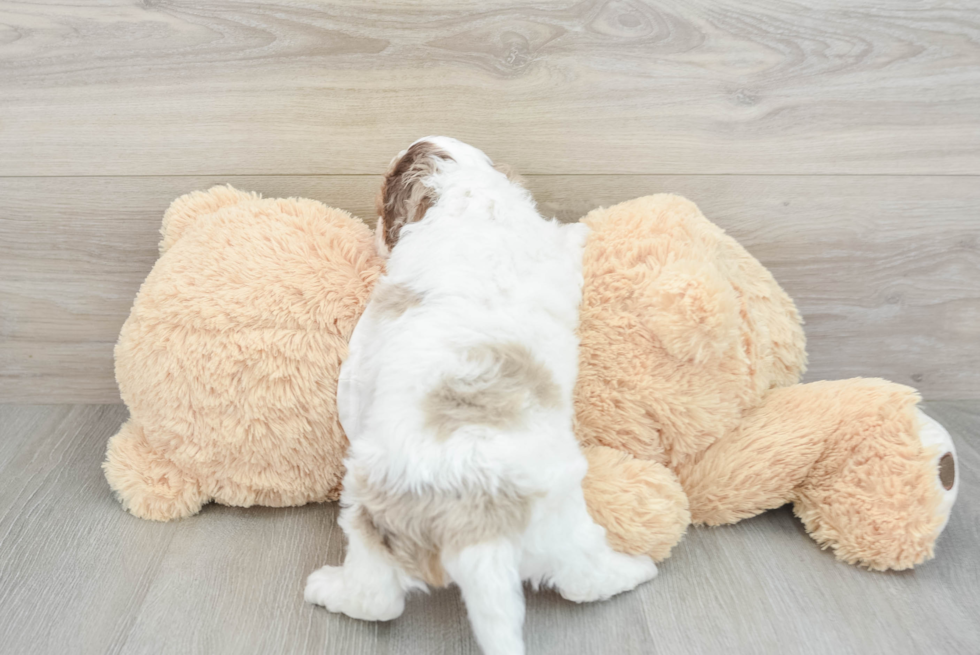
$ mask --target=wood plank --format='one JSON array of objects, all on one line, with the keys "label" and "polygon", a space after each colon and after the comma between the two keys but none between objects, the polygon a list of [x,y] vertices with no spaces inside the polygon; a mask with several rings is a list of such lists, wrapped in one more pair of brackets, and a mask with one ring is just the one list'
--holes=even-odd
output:
[{"label": "wood plank", "polygon": [[[34,408],[0,407],[0,442],[21,440],[18,450],[0,459],[0,642],[5,653],[107,653],[118,651],[135,618],[136,613],[172,537],[172,526],[141,521],[123,512],[112,497],[99,467],[108,438],[128,415],[123,405]],[[33,414],[33,425],[24,425],[23,412]]]},{"label": "wood plank", "polygon": [[[70,407],[65,405],[60,406],[38,405],[34,406],[0,405],[0,415],[3,419],[0,423],[0,475],[9,463],[13,461],[19,452],[26,447],[32,447],[37,435],[49,433],[59,423],[63,421],[66,414],[70,411]],[[14,489],[0,483],[0,514],[8,511],[15,498]]]},{"label": "wood plank", "polygon": [[491,1],[426,5],[406,1],[380,9],[357,1],[197,2],[138,3],[110,0],[97,6],[4,1],[0,11],[0,175],[263,174],[374,174],[411,140],[432,133],[450,134],[474,143],[529,174],[861,173],[978,174],[980,167],[980,10],[975,0],[876,1],[824,0],[802,4],[793,0],[628,2],[623,0],[551,3]]},{"label": "wood plank", "polygon": [[[384,624],[356,621],[303,603],[302,580],[316,566],[341,562],[343,548],[336,503],[284,509],[207,506],[197,517],[165,524],[142,521],[125,514],[110,496],[98,466],[106,439],[127,416],[123,407],[24,407],[0,405],[0,446],[20,440],[14,456],[0,451],[0,637],[4,652],[30,655],[35,653],[264,655],[349,653],[353,655],[478,654],[457,589],[410,597],[404,616]],[[980,563],[974,554],[980,531],[980,480],[963,475],[961,494],[933,561],[902,573],[873,573],[838,562],[809,539],[787,506],[729,527],[691,529],[651,583],[606,602],[574,605],[549,592],[529,593],[525,635],[530,655],[661,653],[711,655],[735,653],[866,654],[972,653],[980,651]],[[925,410],[944,423],[955,439],[962,471],[980,470],[980,404],[973,402],[927,403]]]},{"label": "wood plank", "polygon": [[[528,182],[544,213],[573,221],[590,209],[650,193],[679,192],[697,201],[707,216],[729,231],[769,268],[797,302],[807,322],[811,368],[807,380],[875,375],[915,386],[931,399],[980,398],[980,187],[976,177],[798,176],[529,176]],[[160,217],[171,200],[181,193],[223,181],[274,196],[307,196],[371,217],[378,178],[370,176],[287,177],[201,177],[0,178],[0,402],[118,402],[113,372],[112,347],[138,288],[156,259]]]}]

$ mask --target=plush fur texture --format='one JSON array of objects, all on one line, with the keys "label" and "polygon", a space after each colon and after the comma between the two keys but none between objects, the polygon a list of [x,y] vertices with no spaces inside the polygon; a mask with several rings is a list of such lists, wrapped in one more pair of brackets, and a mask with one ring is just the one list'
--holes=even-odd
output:
[{"label": "plush fur texture", "polygon": [[[353,335],[338,387],[338,411],[350,443],[341,505],[348,550],[343,567],[325,567],[308,577],[306,600],[358,618],[390,619],[397,614],[407,590],[454,582],[460,586],[476,636],[485,654],[523,653],[523,580],[555,587],[565,597],[576,601],[599,600],[632,588],[657,574],[650,557],[615,552],[586,509],[582,483],[588,466],[573,432],[573,391],[577,375],[577,326],[582,283],[581,260],[587,228],[581,224],[564,225],[540,217],[529,194],[496,169],[482,152],[452,139],[431,136],[401,153],[384,183],[383,212],[383,225],[391,252],[385,276]],[[420,301],[399,312],[390,311],[392,288]],[[399,205],[416,198],[428,198],[422,216]],[[392,224],[401,228],[393,239]]]},{"label": "plush fur texture", "polygon": [[[733,522],[791,501],[814,538],[842,559],[876,569],[908,567],[930,558],[951,510],[960,474],[950,436],[916,410],[913,390],[880,380],[849,380],[797,385],[805,363],[804,338],[796,308],[765,268],[682,197],[656,195],[593,211],[584,219],[591,231],[584,247],[578,383],[575,390],[576,434],[590,467],[583,484],[588,510],[617,550],[665,558],[691,522],[714,525]],[[225,187],[178,198],[165,216],[161,257],[140,292],[117,346],[117,379],[132,417],[109,442],[105,475],[124,506],[140,517],[163,521],[191,515],[209,500],[241,506],[296,504],[337,498],[347,444],[336,417],[335,389],[347,342],[383,269],[384,240],[373,246],[370,231],[345,213],[304,200],[266,200]],[[424,301],[404,289],[379,290],[379,308],[395,316]]]},{"label": "plush fur texture", "polygon": [[218,186],[207,193],[193,193],[176,200],[164,216],[160,260],[142,286],[115,350],[117,382],[132,417],[109,443],[104,471],[122,505],[140,517],[162,520],[188,516],[212,500],[225,504],[286,506],[338,498],[347,443],[336,412],[336,384],[347,343],[384,265],[373,250],[371,230],[345,213],[310,200],[270,200]]},{"label": "plush fur texture", "polygon": [[912,389],[881,380],[859,379],[811,383],[775,390],[750,412],[730,438],[715,443],[697,459],[677,469],[689,497],[695,522],[713,525],[729,524],[790,502],[813,538],[825,548],[831,548],[839,559],[877,570],[909,568],[932,557],[935,542],[951,507],[939,509],[948,492],[937,487],[939,469],[917,435],[923,417],[914,409],[918,398]]},{"label": "plush fur texture", "polygon": [[584,444],[610,446],[673,469],[730,432],[741,422],[744,411],[758,404],[769,389],[795,383],[806,365],[805,341],[796,307],[767,270],[719,228],[705,219],[692,202],[676,196],[662,195],[637,199],[608,210],[594,210],[582,220],[592,228],[583,263],[585,283],[581,313],[580,375],[576,392],[578,435]]},{"label": "plush fur texture", "polygon": [[[845,561],[879,569],[906,569],[933,556],[933,545],[950,512],[955,493],[938,486],[939,466],[931,451],[920,442],[915,390],[882,380],[851,380],[796,385],[806,365],[804,334],[794,304],[764,267],[684,198],[660,194],[589,213],[582,221],[592,228],[583,263],[584,285],[581,315],[580,373],[576,392],[577,432],[582,445],[610,447],[665,466],[679,475],[694,523],[729,524],[790,502],[815,540]],[[950,442],[942,452],[956,457]],[[606,518],[611,535],[620,533]],[[607,499],[591,506],[608,507]]]}]

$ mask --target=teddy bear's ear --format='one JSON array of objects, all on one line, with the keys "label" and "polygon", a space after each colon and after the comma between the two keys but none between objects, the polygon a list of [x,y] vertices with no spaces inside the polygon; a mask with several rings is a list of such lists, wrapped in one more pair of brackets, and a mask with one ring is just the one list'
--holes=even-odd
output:
[{"label": "teddy bear's ear", "polygon": [[427,183],[427,178],[433,174],[440,161],[454,161],[450,155],[429,141],[418,141],[397,156],[386,173],[377,200],[377,211],[383,223],[384,242],[389,250],[398,242],[401,229],[406,225],[421,220],[430,206],[436,201],[434,190]]},{"label": "teddy bear's ear", "polygon": [[659,340],[668,353],[677,360],[698,364],[716,360],[737,350],[739,343],[739,304],[737,295],[728,281],[710,264],[692,264],[688,262],[675,262],[663,267],[654,285],[647,287],[641,297],[643,322]]},{"label": "teddy bear's ear", "polygon": [[229,185],[214,186],[207,191],[196,191],[182,196],[173,201],[164,215],[161,230],[162,239],[159,246],[161,256],[178,240],[188,227],[205,216],[211,215],[222,208],[262,198],[258,194],[241,192]]}]

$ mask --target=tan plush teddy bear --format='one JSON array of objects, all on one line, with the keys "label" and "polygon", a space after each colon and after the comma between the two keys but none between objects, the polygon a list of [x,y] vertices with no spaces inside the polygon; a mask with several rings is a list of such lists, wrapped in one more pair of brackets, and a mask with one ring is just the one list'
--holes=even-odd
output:
[{"label": "tan plush teddy bear", "polygon": [[[617,549],[664,559],[691,523],[728,524],[791,501],[812,537],[843,559],[876,569],[907,568],[930,557],[956,495],[955,453],[946,430],[914,408],[918,398],[912,389],[880,380],[855,380],[796,384],[805,364],[804,339],[797,310],[766,269],[683,198],[660,194],[593,211],[583,219],[593,230],[585,248],[579,383],[576,392],[576,430],[591,467],[584,484],[589,509]],[[382,270],[369,228],[346,213],[309,200],[265,199],[224,186],[178,198],[164,215],[160,258],[142,287],[116,346],[116,377],[132,417],[109,442],[104,471],[121,504],[137,516],[161,521],[193,515],[206,503],[282,506],[337,499],[347,441],[338,422],[335,401],[337,379],[348,339]]]},{"label": "tan plush teddy bear", "polygon": [[[593,230],[585,248],[579,379],[576,392],[577,435],[594,464],[594,448],[633,455],[649,474],[659,464],[676,474],[695,523],[714,525],[732,523],[790,502],[813,538],[843,560],[877,569],[904,569],[932,557],[935,540],[946,524],[957,490],[953,444],[943,427],[915,408],[919,398],[913,389],[874,378],[797,384],[806,362],[804,337],[796,307],[766,269],[722,230],[705,219],[693,202],[672,195],[656,195],[593,211],[583,219]],[[654,538],[646,530],[645,505],[630,503],[620,473],[595,467],[586,483],[591,512],[608,528],[612,544],[630,552],[648,551]]]}]

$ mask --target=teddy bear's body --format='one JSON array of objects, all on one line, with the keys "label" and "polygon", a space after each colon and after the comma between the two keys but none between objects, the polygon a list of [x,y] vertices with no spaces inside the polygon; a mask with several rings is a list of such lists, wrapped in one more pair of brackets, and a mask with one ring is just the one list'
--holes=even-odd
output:
[{"label": "teddy bear's body", "polygon": [[[944,431],[916,411],[914,390],[877,379],[797,384],[806,360],[802,323],[792,302],[762,265],[681,197],[657,195],[594,211],[583,219],[593,229],[585,247],[579,378],[576,390],[576,431],[591,468],[583,485],[590,510],[617,549],[664,559],[690,523],[727,524],[791,501],[813,537],[845,560],[876,568],[907,568],[929,557],[956,493],[952,445]],[[308,200],[267,200],[223,186],[175,200],[164,219],[161,257],[141,289],[116,348],[117,380],[132,417],[110,441],[104,468],[110,484],[126,508],[144,518],[167,520],[193,514],[208,500],[231,505],[292,505],[338,498],[346,441],[336,416],[336,377],[351,333],[382,270],[368,228],[345,213]]]},{"label": "teddy bear's body", "polygon": [[[913,389],[881,380],[865,379],[797,384],[806,364],[805,341],[797,308],[764,267],[685,199],[659,194],[594,211],[582,220],[593,229],[583,260],[584,287],[580,318],[581,348],[576,404],[579,438],[584,447],[608,447],[666,467],[678,476],[694,523],[727,524],[791,502],[813,537],[845,560],[877,568],[906,568],[931,557],[934,540],[948,513],[938,506],[956,490],[939,486],[936,453],[926,458],[919,434],[924,417],[915,410],[918,397]],[[598,515],[609,503],[591,502]]]}]

